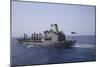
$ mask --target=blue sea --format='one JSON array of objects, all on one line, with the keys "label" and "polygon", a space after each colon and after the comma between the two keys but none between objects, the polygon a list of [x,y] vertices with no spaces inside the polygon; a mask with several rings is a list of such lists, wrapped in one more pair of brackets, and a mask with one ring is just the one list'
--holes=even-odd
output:
[{"label": "blue sea", "polygon": [[77,40],[77,41],[72,47],[68,48],[58,48],[54,47],[56,48],[52,47],[29,47],[21,45],[18,44],[16,38],[11,38],[11,65],[30,65],[45,64],[50,64],[63,63],[67,63],[80,62],[95,61],[96,61],[96,39],[95,41],[96,37],[96,36],[91,35],[89,36],[67,36],[66,39],[70,39]]}]

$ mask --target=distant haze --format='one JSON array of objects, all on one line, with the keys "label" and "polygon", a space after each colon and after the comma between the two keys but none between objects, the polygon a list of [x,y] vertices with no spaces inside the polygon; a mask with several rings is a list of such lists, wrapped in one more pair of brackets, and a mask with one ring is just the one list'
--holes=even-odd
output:
[{"label": "distant haze", "polygon": [[28,2],[24,2],[12,1],[12,36],[14,37],[18,37],[24,34],[24,33],[28,33],[26,34],[30,35],[35,32],[42,32],[46,30],[49,30],[50,29],[50,25],[53,24],[58,24],[59,29],[61,32],[61,30],[67,35],[72,35],[71,32],[76,32],[78,33],[73,35],[95,35],[95,11],[96,7],[94,6],[90,6],[76,5],[54,4],[42,3]]}]

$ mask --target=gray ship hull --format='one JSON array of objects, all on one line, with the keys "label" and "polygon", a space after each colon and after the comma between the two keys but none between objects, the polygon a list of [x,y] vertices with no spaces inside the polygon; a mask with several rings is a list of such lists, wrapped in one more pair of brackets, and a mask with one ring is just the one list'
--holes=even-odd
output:
[{"label": "gray ship hull", "polygon": [[73,45],[75,45],[73,44],[77,41],[73,40],[74,41],[70,40],[66,41],[68,40],[64,41],[58,41],[54,42],[50,41],[34,41],[36,42],[32,41],[17,41],[19,42],[17,43],[22,45],[35,47],[35,46],[48,47],[71,47]]}]

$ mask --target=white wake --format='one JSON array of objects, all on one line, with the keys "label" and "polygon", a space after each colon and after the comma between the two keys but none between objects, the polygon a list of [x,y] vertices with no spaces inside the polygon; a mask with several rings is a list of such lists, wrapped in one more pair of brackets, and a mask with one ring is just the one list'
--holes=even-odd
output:
[{"label": "white wake", "polygon": [[76,44],[72,46],[74,47],[85,48],[96,49],[96,45],[91,44],[87,44],[76,43]]}]

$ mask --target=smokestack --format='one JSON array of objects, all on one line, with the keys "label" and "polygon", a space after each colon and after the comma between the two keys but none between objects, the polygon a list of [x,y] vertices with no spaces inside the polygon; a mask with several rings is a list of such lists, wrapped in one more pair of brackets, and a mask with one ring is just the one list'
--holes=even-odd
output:
[{"label": "smokestack", "polygon": [[51,30],[52,30],[57,33],[58,31],[58,25],[56,24],[51,24]]}]

